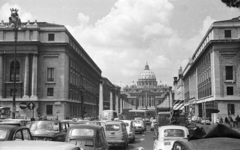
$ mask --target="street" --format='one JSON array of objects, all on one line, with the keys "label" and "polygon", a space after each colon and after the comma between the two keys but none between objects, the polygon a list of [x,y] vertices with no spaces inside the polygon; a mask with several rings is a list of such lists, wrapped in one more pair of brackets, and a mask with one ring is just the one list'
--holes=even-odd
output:
[{"label": "street", "polygon": [[[129,143],[128,148],[127,146],[126,150],[152,150],[153,148],[153,134],[154,132],[150,130],[150,126],[148,124],[147,129],[147,131],[142,134],[138,133],[136,133],[135,138],[136,138],[134,143]],[[121,150],[124,148],[120,147],[110,147],[110,149],[108,150],[113,150],[118,149],[116,150]]]}]

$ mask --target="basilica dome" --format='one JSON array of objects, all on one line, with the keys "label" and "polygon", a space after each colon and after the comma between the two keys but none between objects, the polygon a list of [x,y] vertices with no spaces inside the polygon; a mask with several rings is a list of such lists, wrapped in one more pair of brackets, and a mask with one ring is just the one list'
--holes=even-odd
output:
[{"label": "basilica dome", "polygon": [[139,75],[139,79],[142,80],[148,79],[152,79],[156,80],[156,76],[155,75],[149,68],[148,64],[146,64],[145,67],[144,71]]}]

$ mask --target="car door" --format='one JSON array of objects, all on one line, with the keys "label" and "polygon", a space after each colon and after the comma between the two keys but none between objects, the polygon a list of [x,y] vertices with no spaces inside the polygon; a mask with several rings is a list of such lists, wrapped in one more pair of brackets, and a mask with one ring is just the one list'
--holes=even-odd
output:
[{"label": "car door", "polygon": [[108,146],[109,148],[107,141],[104,128],[101,129],[101,130],[103,142],[104,148],[104,150],[108,150]]},{"label": "car door", "polygon": [[125,138],[123,139],[126,139],[128,142],[128,135],[126,127],[127,126],[123,123],[121,123],[122,127],[122,133]]}]

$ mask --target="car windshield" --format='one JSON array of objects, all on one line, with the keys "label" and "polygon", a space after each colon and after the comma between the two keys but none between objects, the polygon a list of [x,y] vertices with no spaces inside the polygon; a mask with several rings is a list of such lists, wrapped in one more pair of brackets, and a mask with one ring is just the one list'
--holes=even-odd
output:
[{"label": "car windshield", "polygon": [[7,136],[8,132],[7,130],[0,129],[0,140],[4,140]]},{"label": "car windshield", "polygon": [[59,131],[59,124],[58,122],[44,121],[40,121],[38,122],[33,122],[30,126],[30,130],[33,131],[43,130],[46,131]]},{"label": "car windshield", "polygon": [[94,130],[92,129],[73,129],[69,132],[69,136],[80,137],[85,136],[90,137],[94,136]]},{"label": "car windshield", "polygon": [[135,121],[135,124],[141,124],[141,121]]},{"label": "car windshield", "polygon": [[112,124],[110,125],[106,125],[106,131],[119,131],[120,130],[120,126],[117,124]]},{"label": "car windshield", "polygon": [[180,129],[165,129],[164,132],[164,137],[184,137],[184,131]]}]

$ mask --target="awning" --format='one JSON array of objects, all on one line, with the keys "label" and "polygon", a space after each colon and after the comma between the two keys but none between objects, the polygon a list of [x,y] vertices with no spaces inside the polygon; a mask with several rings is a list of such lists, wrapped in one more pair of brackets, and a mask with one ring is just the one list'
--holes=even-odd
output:
[{"label": "awning", "polygon": [[175,100],[173,106],[173,110],[183,110],[184,108],[184,100]]}]

